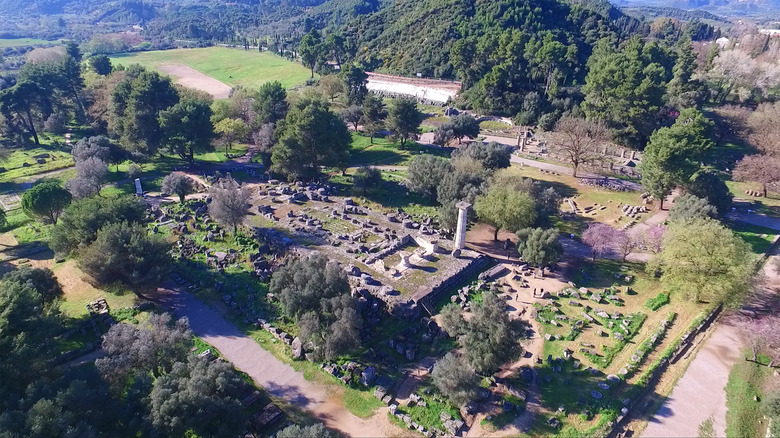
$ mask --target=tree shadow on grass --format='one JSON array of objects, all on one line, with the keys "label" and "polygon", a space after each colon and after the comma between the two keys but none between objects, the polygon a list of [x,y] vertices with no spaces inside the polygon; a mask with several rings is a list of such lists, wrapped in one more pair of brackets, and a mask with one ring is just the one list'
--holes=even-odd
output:
[{"label": "tree shadow on grass", "polygon": [[[635,283],[635,277],[630,281],[626,281],[626,275],[634,276],[633,272],[642,272],[643,268],[640,264],[616,260],[602,259],[598,259],[594,261],[589,259],[570,264],[568,277],[579,287],[593,288],[597,289],[604,288],[608,288],[616,284],[619,286],[630,286]],[[628,270],[620,269],[625,266]]]}]

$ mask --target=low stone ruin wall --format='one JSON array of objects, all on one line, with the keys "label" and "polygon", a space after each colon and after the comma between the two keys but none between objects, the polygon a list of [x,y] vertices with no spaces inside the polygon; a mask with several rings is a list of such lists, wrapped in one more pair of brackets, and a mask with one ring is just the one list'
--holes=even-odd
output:
[{"label": "low stone ruin wall", "polygon": [[480,273],[493,263],[493,258],[480,254],[474,257],[469,264],[463,266],[451,275],[439,282],[427,285],[417,290],[412,296],[412,300],[416,303],[420,303],[426,306],[430,307],[435,300],[442,294],[450,291],[468,279]]}]

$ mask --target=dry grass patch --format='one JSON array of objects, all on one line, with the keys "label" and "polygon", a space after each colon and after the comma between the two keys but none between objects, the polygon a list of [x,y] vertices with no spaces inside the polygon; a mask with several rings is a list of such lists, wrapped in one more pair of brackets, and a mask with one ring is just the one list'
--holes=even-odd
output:
[{"label": "dry grass patch", "polygon": [[86,275],[76,266],[75,260],[69,260],[53,268],[54,272],[64,291],[64,301],[60,309],[67,315],[73,317],[79,317],[87,315],[86,304],[99,298],[105,298],[112,310],[132,306],[138,303],[138,298],[132,291],[113,286],[108,290],[98,289],[85,280]]}]

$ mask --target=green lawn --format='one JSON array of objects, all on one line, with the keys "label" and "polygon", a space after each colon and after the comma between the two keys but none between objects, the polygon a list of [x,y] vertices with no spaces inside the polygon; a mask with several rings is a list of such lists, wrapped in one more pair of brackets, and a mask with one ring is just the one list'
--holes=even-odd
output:
[{"label": "green lawn", "polygon": [[421,145],[415,142],[407,143],[403,149],[400,148],[400,143],[387,138],[375,137],[372,143],[370,138],[361,134],[352,132],[352,144],[350,166],[375,165],[408,165],[415,155],[426,153],[434,154],[440,156],[449,157],[449,151],[445,149],[435,148]]},{"label": "green lawn", "polygon": [[286,88],[291,88],[305,82],[310,76],[310,71],[302,65],[268,52],[246,51],[239,49],[220,47],[208,47],[210,48],[179,49],[160,51],[154,51],[117,55],[111,58],[113,63],[122,65],[139,64],[148,68],[156,68],[162,64],[171,63],[178,63],[187,65],[230,86],[242,86],[252,88],[256,88],[267,82],[278,81]]},{"label": "green lawn", "polygon": [[13,47],[28,46],[45,45],[54,44],[58,44],[62,42],[62,40],[52,40],[52,41],[30,38],[12,38],[10,39],[0,39],[0,48]]},{"label": "green lawn", "polygon": [[503,130],[507,130],[511,128],[511,126],[505,123],[498,121],[484,121],[479,124],[481,129],[486,130],[496,130],[500,131]]}]

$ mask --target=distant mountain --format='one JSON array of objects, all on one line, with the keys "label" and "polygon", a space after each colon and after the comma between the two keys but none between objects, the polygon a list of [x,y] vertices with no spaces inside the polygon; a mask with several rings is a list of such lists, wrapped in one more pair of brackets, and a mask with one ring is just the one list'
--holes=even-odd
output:
[{"label": "distant mountain", "polygon": [[622,7],[636,7],[645,6],[661,8],[676,8],[686,10],[701,10],[728,17],[731,16],[752,16],[765,18],[769,16],[777,16],[780,12],[780,0],[612,0],[615,5]]},{"label": "distant mountain", "polygon": [[683,21],[699,20],[703,22],[720,23],[729,23],[729,20],[722,16],[716,15],[707,11],[698,9],[682,9],[670,7],[634,6],[625,6],[619,8],[624,12],[629,15],[643,20],[648,19],[650,20],[661,17],[666,17],[676,19]]}]

